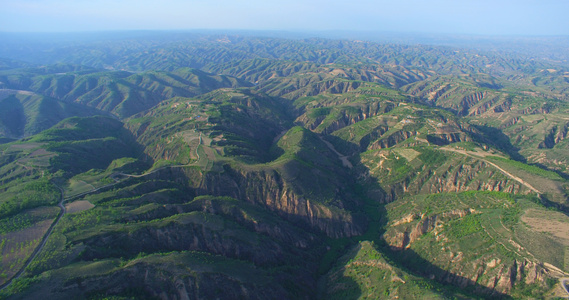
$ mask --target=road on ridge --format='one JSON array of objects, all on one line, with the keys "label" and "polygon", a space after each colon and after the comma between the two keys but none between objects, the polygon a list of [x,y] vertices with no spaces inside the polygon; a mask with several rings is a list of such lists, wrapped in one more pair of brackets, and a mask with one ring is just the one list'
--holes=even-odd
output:
[{"label": "road on ridge", "polygon": [[[70,196],[66,198],[64,196],[64,191],[61,187],[57,186],[61,193],[60,200],[57,206],[61,209],[55,221],[50,226],[46,233],[44,235],[41,242],[26,261],[20,270],[0,287],[0,291],[11,285],[13,281],[21,277],[25,270],[43,249],[52,233],[54,229],[66,212],[64,203],[67,201],[110,187],[123,182],[119,180],[113,183],[102,186],[85,192]],[[118,174],[128,177],[137,178],[143,177],[167,168],[184,167],[193,165],[199,162],[200,159],[197,147],[196,149],[196,153],[198,157],[198,161],[185,165],[164,166],[146,173],[138,175],[119,173]],[[202,143],[202,137],[200,132],[198,148]]]},{"label": "road on ridge", "polygon": [[494,163],[483,158],[473,155],[470,154],[463,150],[448,148],[438,148],[441,150],[453,152],[465,155],[476,159],[481,160],[491,165],[500,171],[507,176],[517,181],[531,190],[535,192],[540,195],[542,194],[539,190],[535,188],[525,181],[518,177],[508,172]]}]

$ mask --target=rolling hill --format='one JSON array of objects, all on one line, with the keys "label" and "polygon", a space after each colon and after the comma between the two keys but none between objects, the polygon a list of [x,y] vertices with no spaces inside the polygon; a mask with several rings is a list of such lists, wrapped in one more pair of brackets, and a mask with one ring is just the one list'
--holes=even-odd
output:
[{"label": "rolling hill", "polygon": [[255,37],[166,33],[112,40],[86,41],[71,44],[55,41],[39,53],[17,53],[4,46],[0,50],[11,59],[29,58],[29,64],[6,59],[0,70],[0,209],[1,297],[9,299],[60,298],[115,299],[181,299],[222,298],[282,299],[393,299],[550,298],[564,295],[559,281],[569,273],[568,255],[569,193],[567,147],[566,66],[513,54],[444,47],[393,45],[344,40],[259,38]]}]

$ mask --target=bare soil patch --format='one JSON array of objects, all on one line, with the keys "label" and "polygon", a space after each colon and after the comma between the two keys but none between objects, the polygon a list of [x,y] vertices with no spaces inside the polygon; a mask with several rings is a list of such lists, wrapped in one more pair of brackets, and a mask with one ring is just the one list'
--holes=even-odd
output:
[{"label": "bare soil patch", "polygon": [[89,191],[95,189],[93,185],[86,182],[82,180],[72,179],[69,180],[69,185],[66,189],[66,195],[69,196],[75,195]]},{"label": "bare soil patch", "polygon": [[17,273],[21,268],[25,262],[39,244],[52,223],[53,219],[48,219],[37,223],[33,226],[25,229],[5,234],[0,236],[0,284],[4,283]]},{"label": "bare soil patch", "polygon": [[207,159],[211,160],[215,160],[216,156],[215,158],[214,150],[210,147],[203,147],[203,149],[206,155],[207,155]]},{"label": "bare soil patch", "polygon": [[51,155],[55,153],[51,152],[50,152],[45,149],[41,148],[34,151],[28,155],[31,157],[47,155]]},{"label": "bare soil patch", "polygon": [[394,149],[394,151],[395,151],[402,156],[409,162],[416,158],[417,156],[421,154],[421,153],[413,149]]},{"label": "bare soil patch", "polygon": [[334,76],[342,75],[343,76],[347,76],[347,75],[344,70],[339,69],[335,69],[331,71],[330,74]]},{"label": "bare soil patch", "polygon": [[66,211],[68,213],[76,213],[91,209],[91,208],[95,207],[95,205],[85,200],[79,200],[81,201],[76,201],[69,203],[65,205]]},{"label": "bare soil patch", "polygon": [[202,135],[202,143],[207,146],[211,146],[212,139],[204,135]]},{"label": "bare soil patch", "polygon": [[35,148],[44,145],[44,143],[24,143],[26,144],[22,144],[12,145],[10,146],[9,150],[26,150]]},{"label": "bare soil patch", "polygon": [[540,211],[531,209],[527,211],[522,217],[521,220],[533,230],[536,231],[550,234],[555,237],[559,238],[559,242],[563,243],[565,245],[569,246],[569,217],[563,214],[558,212],[548,211]]},{"label": "bare soil patch", "polygon": [[27,156],[17,161],[21,163],[30,166],[41,166],[46,167],[50,165],[49,163],[51,158],[57,156],[57,154],[52,152],[50,152],[44,149],[39,149],[34,151]]}]

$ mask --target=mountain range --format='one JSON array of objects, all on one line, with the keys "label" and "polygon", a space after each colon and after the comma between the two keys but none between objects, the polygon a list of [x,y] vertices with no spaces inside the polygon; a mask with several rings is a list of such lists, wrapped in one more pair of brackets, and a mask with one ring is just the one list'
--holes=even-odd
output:
[{"label": "mountain range", "polygon": [[545,298],[566,297],[563,279],[569,276],[569,138],[569,64],[509,52],[422,45],[386,44],[358,40],[292,39],[235,35],[156,32],[107,38],[44,41],[19,40],[7,35],[0,52],[0,298],[11,299],[215,299],[400,299]]}]

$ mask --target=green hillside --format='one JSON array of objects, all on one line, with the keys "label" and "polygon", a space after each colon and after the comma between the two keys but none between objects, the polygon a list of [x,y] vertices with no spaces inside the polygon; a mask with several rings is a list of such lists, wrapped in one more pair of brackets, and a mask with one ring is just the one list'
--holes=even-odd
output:
[{"label": "green hillside", "polygon": [[73,103],[67,103],[44,96],[25,91],[7,90],[1,98],[0,103],[1,118],[0,137],[17,139],[23,137],[32,135],[48,129],[60,121],[69,117],[81,117],[97,115],[103,115],[104,113],[95,109]]},{"label": "green hillside", "polygon": [[38,51],[16,53],[0,47],[9,59],[0,59],[0,296],[7,299],[338,299],[539,299],[565,296],[559,280],[569,275],[569,182],[567,145],[569,76],[563,64],[514,54],[422,45],[408,46],[344,40],[259,38],[243,36],[166,33],[160,39],[153,35],[96,43],[86,41]]},{"label": "green hillside", "polygon": [[45,67],[34,69],[19,69],[0,72],[0,81],[5,88],[25,90],[54,98],[67,103],[79,103],[103,111],[112,113],[120,117],[127,117],[152,107],[162,101],[177,96],[190,97],[220,88],[248,86],[249,84],[236,78],[220,75],[214,75],[198,70],[187,68],[180,68],[170,72],[151,71],[143,73],[135,74],[123,71],[105,71],[65,65],[61,66]]}]

